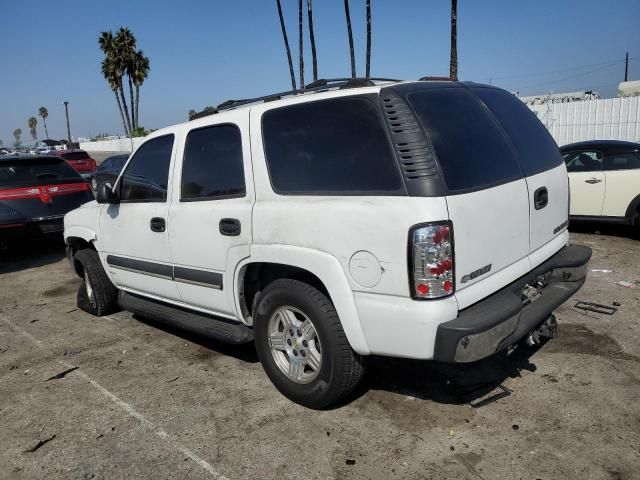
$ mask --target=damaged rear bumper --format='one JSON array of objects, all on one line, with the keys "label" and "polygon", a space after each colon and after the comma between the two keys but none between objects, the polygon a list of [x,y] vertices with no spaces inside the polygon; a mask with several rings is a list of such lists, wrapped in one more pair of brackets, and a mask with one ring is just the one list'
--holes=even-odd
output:
[{"label": "damaged rear bumper", "polygon": [[461,311],[456,319],[440,324],[437,329],[434,353],[434,360],[450,363],[465,363],[477,361],[505,349],[521,340],[542,323],[546,321],[554,310],[580,289],[586,280],[587,266],[591,256],[591,248],[577,245],[569,245],[524,276],[483,300]]}]

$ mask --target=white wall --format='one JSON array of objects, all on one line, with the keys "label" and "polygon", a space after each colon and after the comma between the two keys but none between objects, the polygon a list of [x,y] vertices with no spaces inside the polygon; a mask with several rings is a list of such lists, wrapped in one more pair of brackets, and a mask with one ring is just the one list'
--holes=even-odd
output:
[{"label": "white wall", "polygon": [[579,141],[601,139],[640,141],[640,96],[590,100],[566,103],[549,103],[541,105],[528,106],[534,111],[549,130],[556,141],[560,146]]},{"label": "white wall", "polygon": [[84,142],[80,143],[80,149],[90,152],[131,152],[141,144],[146,139],[143,137],[137,137],[132,139],[127,138],[90,142]]}]

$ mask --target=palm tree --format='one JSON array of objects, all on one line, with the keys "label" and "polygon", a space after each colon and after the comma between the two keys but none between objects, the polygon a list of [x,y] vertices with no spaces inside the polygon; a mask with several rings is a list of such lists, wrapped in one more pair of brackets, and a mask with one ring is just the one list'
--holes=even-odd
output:
[{"label": "palm tree", "polygon": [[41,106],[38,111],[39,116],[43,119],[43,122],[45,130],[45,135],[47,139],[49,138],[46,123],[46,119],[48,116],[48,110],[43,106]]},{"label": "palm tree", "polygon": [[349,0],[344,0],[345,13],[347,25],[349,44],[350,50],[351,70],[351,74],[352,78],[356,78],[356,70],[355,61],[354,46],[352,29],[349,4]]},{"label": "palm tree", "polygon": [[318,79],[317,68],[317,57],[315,39],[314,34],[313,21],[312,4],[312,0],[307,0],[308,14],[308,24],[309,28],[310,42],[312,54],[313,76],[313,81],[316,81]]},{"label": "palm tree", "polygon": [[282,11],[281,0],[276,0],[280,23],[283,36],[290,73],[291,82],[292,90],[296,91],[296,83],[294,70],[290,48],[288,40],[287,34]]},{"label": "palm tree", "polygon": [[116,99],[123,123],[125,135],[130,136],[130,133],[119,95],[119,82],[113,61],[108,58],[102,59],[101,70],[104,77],[108,82],[110,87],[114,93]]},{"label": "palm tree", "polygon": [[123,116],[125,121],[125,132],[129,137],[133,131],[124,92],[122,79],[126,71],[128,60],[126,54],[123,53],[123,41],[128,39],[122,35],[118,38],[114,37],[111,31],[106,32],[102,32],[98,42],[101,49],[105,54],[106,58],[102,65],[102,71],[105,78],[111,85],[112,80],[116,80],[116,90],[114,90],[119,97],[118,101],[119,107],[124,112]]},{"label": "palm tree", "polygon": [[133,70],[132,72],[133,82],[135,86],[135,106],[133,107],[134,111],[134,129],[139,127],[139,101],[140,87],[144,82],[148,76],[150,69],[150,62],[149,58],[145,56],[142,50],[135,52],[133,63]]},{"label": "palm tree", "polygon": [[15,147],[19,147],[21,143],[21,139],[22,131],[20,128],[18,128],[13,131],[13,135],[15,139],[14,145]]},{"label": "palm tree", "polygon": [[299,76],[300,88],[304,90],[304,66],[303,43],[303,21],[302,0],[298,0],[298,19],[299,41]]},{"label": "palm tree", "polygon": [[28,128],[29,126],[31,137],[32,135],[33,140],[37,140],[37,133],[36,129],[37,123],[37,119],[33,116],[28,119]]},{"label": "palm tree", "polygon": [[457,42],[457,0],[451,0],[451,35],[450,40],[451,44],[450,61],[450,78],[457,80],[458,76]]},{"label": "palm tree", "polygon": [[366,0],[366,65],[365,74],[366,78],[370,78],[370,69],[371,47],[371,0]]},{"label": "palm tree", "polygon": [[[132,131],[137,128],[135,120],[135,115],[133,85],[134,65],[136,50],[136,39],[132,32],[127,28],[121,27],[115,35],[115,40],[118,50],[118,55],[124,66],[124,70],[127,75],[130,97],[131,115],[131,119],[130,123]],[[127,106],[125,102],[125,111],[127,110]]]}]

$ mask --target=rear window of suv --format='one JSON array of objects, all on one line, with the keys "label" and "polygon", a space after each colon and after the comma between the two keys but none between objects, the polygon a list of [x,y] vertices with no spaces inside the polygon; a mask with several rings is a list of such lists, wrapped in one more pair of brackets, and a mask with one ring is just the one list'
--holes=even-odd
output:
[{"label": "rear window of suv", "polygon": [[273,188],[277,193],[325,195],[338,194],[377,194],[388,195],[405,194],[397,162],[392,151],[377,103],[363,96],[316,101],[269,110],[262,116],[263,138],[267,164]]},{"label": "rear window of suv", "polygon": [[44,159],[18,159],[10,162],[0,161],[0,189],[16,187],[41,185],[62,180],[76,181],[80,179],[79,175],[64,161],[57,159],[42,158]]},{"label": "rear window of suv", "polygon": [[520,100],[510,93],[506,91],[493,88],[474,88],[473,90],[481,99],[490,110],[504,129],[511,141],[516,151],[517,157],[525,176],[530,176],[553,168],[562,164],[563,160],[557,145],[548,131],[533,112]]},{"label": "rear window of suv", "polygon": [[78,151],[80,152],[71,152],[63,154],[62,157],[63,159],[68,160],[74,161],[75,160],[81,160],[88,159],[89,157],[87,153],[83,151]]},{"label": "rear window of suv", "polygon": [[465,88],[445,88],[443,89],[427,89],[410,93],[408,99],[432,142],[447,188],[453,193],[458,193],[485,188],[522,178],[522,171],[506,138],[489,112],[475,96]]}]

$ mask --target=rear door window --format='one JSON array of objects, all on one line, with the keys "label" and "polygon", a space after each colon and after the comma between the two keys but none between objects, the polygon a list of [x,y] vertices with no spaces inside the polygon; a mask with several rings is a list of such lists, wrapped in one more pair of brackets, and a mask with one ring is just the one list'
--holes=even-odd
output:
[{"label": "rear door window", "polygon": [[465,88],[447,88],[417,91],[408,95],[408,100],[418,116],[433,145],[447,187],[453,194],[490,187],[522,178],[522,171],[506,138],[498,127],[495,120],[478,99]]},{"label": "rear door window", "polygon": [[366,97],[359,96],[317,101],[269,110],[262,116],[263,136],[267,164],[273,188],[276,192],[284,194],[313,194],[317,195],[346,194],[377,194],[388,195],[405,194],[397,162],[391,148],[384,123],[377,103]]},{"label": "rear door window", "polygon": [[493,88],[474,88],[473,90],[482,100],[491,111],[508,135],[516,151],[518,160],[526,177],[560,166],[562,162],[562,157],[556,144],[549,132],[532,111],[521,101],[512,94],[506,91]]},{"label": "rear door window", "polygon": [[616,152],[605,155],[604,162],[604,170],[612,171],[613,170],[619,170],[640,169],[640,152],[614,153]]},{"label": "rear door window", "polygon": [[245,183],[240,129],[234,125],[218,125],[192,130],[187,136],[182,171],[181,194],[181,201],[206,200],[221,198],[241,197],[245,195]]}]

